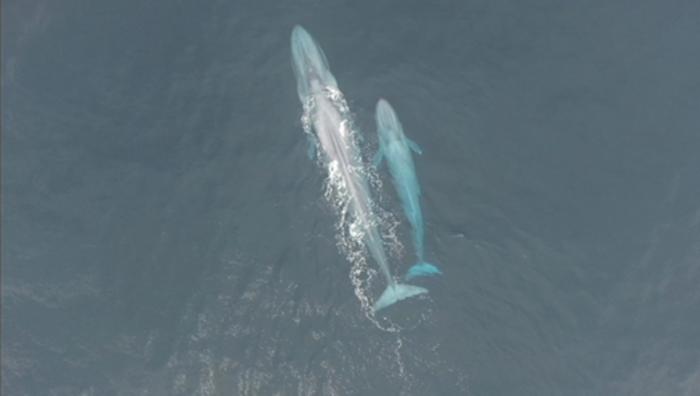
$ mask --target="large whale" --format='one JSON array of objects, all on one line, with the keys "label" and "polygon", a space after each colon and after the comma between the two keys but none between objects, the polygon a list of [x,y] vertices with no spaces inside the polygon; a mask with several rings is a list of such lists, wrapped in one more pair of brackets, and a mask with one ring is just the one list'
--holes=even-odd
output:
[{"label": "large whale", "polygon": [[428,263],[424,260],[424,225],[420,202],[420,189],[415,171],[411,150],[418,154],[423,153],[417,144],[405,136],[402,126],[394,110],[386,100],[380,98],[376,107],[376,115],[377,131],[379,139],[379,149],[374,159],[374,165],[379,166],[383,158],[386,158],[391,175],[406,216],[412,227],[414,248],[418,259],[417,263],[409,269],[405,277],[408,280],[418,276],[428,276],[441,274],[440,270],[432,264]]},{"label": "large whale", "polygon": [[368,185],[363,172],[364,166],[355,137],[348,129],[349,121],[339,107],[345,104],[334,77],[331,73],[325,55],[307,31],[300,26],[294,26],[291,37],[291,45],[293,65],[299,98],[306,108],[310,109],[309,118],[322,152],[320,154],[330,173],[340,178],[348,197],[351,212],[362,236],[362,242],[378,265],[387,282],[386,288],[373,306],[374,312],[387,307],[398,301],[428,292],[425,288],[398,283],[391,274],[388,264],[388,260],[377,225],[378,219],[373,212],[373,206]]}]

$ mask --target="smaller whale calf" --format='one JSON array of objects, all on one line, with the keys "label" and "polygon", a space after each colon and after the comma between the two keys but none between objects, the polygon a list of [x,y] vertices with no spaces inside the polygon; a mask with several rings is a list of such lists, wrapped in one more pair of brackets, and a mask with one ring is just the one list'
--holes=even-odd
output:
[{"label": "smaller whale calf", "polygon": [[418,261],[407,272],[405,276],[406,280],[422,276],[434,276],[442,273],[438,267],[424,260],[424,226],[422,212],[420,204],[420,190],[411,153],[423,154],[421,148],[414,142],[406,137],[401,124],[394,110],[386,100],[380,98],[376,107],[376,119],[379,142],[379,149],[374,159],[374,165],[378,167],[385,158],[405,214],[412,228],[414,248]]}]

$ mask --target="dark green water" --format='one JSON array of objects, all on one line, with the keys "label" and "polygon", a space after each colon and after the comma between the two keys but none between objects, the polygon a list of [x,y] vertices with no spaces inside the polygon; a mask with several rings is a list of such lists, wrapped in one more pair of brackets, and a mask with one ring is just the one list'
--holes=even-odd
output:
[{"label": "dark green water", "polygon": [[[180,2],[39,0],[2,3],[2,394],[20,395],[700,395],[700,165],[700,4],[692,1],[600,1],[581,3],[554,1],[379,1]],[[440,264],[445,276],[423,282],[432,297],[399,304],[386,315],[404,328],[399,334],[380,331],[361,311],[350,278],[350,264],[336,246],[334,212],[323,198],[325,172],[308,159],[288,46],[293,25],[302,23],[322,45],[369,149],[377,142],[372,111],[379,96],[392,102],[408,134],[425,151],[415,162],[423,194],[427,259]],[[406,221],[397,228],[406,252],[391,262],[397,275],[413,264]],[[401,208],[390,188],[385,188],[384,207],[400,216]]]}]

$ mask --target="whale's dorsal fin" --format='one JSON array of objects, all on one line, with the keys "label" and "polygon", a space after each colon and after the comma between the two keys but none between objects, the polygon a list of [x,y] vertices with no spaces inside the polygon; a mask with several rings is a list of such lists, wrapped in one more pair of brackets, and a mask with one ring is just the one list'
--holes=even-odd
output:
[{"label": "whale's dorsal fin", "polygon": [[406,138],[407,142],[408,145],[411,150],[420,155],[424,152],[422,150],[420,147],[417,143],[410,139]]}]

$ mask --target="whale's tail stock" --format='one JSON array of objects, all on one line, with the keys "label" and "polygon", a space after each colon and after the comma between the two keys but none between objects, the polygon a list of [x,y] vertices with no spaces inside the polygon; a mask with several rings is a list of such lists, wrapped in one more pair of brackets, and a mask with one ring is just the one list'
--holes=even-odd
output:
[{"label": "whale's tail stock", "polygon": [[409,268],[404,278],[406,280],[410,280],[419,277],[429,277],[441,275],[442,271],[436,266],[430,263],[426,262],[420,262]]},{"label": "whale's tail stock", "polygon": [[428,293],[428,290],[422,287],[398,283],[391,283],[387,287],[379,298],[374,304],[373,309],[376,312],[397,302],[421,294]]}]

